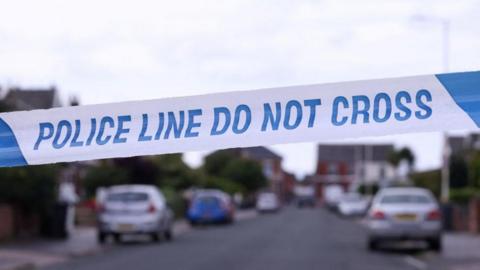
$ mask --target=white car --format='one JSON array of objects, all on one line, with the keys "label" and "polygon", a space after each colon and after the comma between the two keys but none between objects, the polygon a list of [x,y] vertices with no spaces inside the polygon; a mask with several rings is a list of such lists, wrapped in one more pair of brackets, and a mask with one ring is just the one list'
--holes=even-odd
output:
[{"label": "white car", "polygon": [[98,241],[103,244],[108,236],[113,236],[115,241],[120,241],[122,235],[131,234],[147,234],[151,236],[153,241],[158,241],[161,237],[169,241],[172,237],[173,213],[167,205],[166,201],[162,193],[155,186],[145,185],[122,185],[111,187],[105,190],[103,198],[99,200],[98,227]]},{"label": "white car", "polygon": [[278,198],[276,194],[272,192],[263,192],[265,193],[260,193],[257,198],[256,207],[256,209],[260,212],[273,212],[279,210],[280,206],[280,204]]},{"label": "white car", "polygon": [[344,193],[344,189],[339,185],[329,185],[324,188],[323,194],[326,205],[326,206],[332,210],[337,210],[338,204],[341,198],[343,197]]},{"label": "white car", "polygon": [[442,247],[441,232],[442,228],[441,213],[437,202],[431,192],[422,188],[388,188],[380,190],[374,198],[368,214],[368,228],[369,232],[368,249],[376,249],[381,241],[390,240],[426,240],[431,249],[439,251]]},{"label": "white car", "polygon": [[346,216],[363,216],[366,212],[369,204],[369,200],[357,193],[348,193],[341,198],[338,204],[338,210],[341,215]]}]

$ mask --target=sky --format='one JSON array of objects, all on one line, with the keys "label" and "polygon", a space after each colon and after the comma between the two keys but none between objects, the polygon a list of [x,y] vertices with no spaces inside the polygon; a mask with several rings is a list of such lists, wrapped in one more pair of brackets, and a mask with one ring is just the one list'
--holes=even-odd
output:
[{"label": "sky", "polygon": [[[93,1],[88,0],[78,1],[8,1],[0,0],[0,86],[4,89],[11,86],[32,87],[48,87],[54,85],[60,90],[64,102],[74,95],[80,99],[81,104],[91,104],[170,97],[307,84],[392,77],[460,71],[480,70],[480,1],[468,0],[444,1],[383,0],[341,1],[334,0],[304,1],[267,0],[261,1],[121,1],[115,0]],[[443,135],[439,133],[424,133],[353,140],[354,142],[393,143],[398,147],[409,146],[417,156],[416,169],[421,170],[439,167]],[[314,171],[316,159],[316,143],[273,145],[273,150],[284,157],[283,167],[301,177]],[[204,153],[186,153],[185,160],[193,166],[198,166]],[[443,42],[442,21],[450,24],[448,49]],[[443,59],[444,53],[448,55],[448,68]]]}]

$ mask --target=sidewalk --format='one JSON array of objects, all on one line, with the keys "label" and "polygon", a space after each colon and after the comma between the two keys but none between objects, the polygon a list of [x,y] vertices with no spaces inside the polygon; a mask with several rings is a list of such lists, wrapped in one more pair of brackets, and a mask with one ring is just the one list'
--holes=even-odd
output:
[{"label": "sidewalk", "polygon": [[32,240],[27,242],[23,241],[12,243],[8,243],[0,247],[0,270],[33,269],[36,267],[42,267],[63,262],[73,257],[81,256],[98,253],[104,248],[96,243],[96,228],[85,227],[83,228],[76,228],[69,239],[63,240],[52,240],[40,239]]},{"label": "sidewalk", "polygon": [[429,269],[467,270],[473,270],[480,269],[480,235],[465,233],[445,233],[443,237],[443,250],[441,254],[427,253],[422,256],[424,261],[429,265]]},{"label": "sidewalk", "polygon": [[[81,227],[75,229],[70,238],[65,240],[50,240],[40,239],[28,241],[22,241],[0,245],[0,270],[27,270],[45,267],[51,265],[61,263],[76,257],[91,255],[103,252],[115,246],[111,245],[100,245],[97,243],[96,228],[92,227]],[[190,225],[184,220],[177,220],[173,226],[174,235],[181,235],[191,230]],[[236,221],[254,218],[257,215],[255,210],[241,210],[236,213]]]}]

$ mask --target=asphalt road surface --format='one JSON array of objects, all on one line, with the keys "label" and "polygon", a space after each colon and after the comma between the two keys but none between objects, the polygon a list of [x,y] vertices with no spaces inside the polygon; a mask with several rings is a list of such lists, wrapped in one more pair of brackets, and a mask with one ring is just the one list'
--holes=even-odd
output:
[{"label": "asphalt road surface", "polygon": [[226,269],[246,269],[250,270],[261,269],[364,269],[373,270],[415,269],[415,261],[409,262],[410,257],[402,253],[388,252],[369,252],[365,247],[365,230],[358,222],[341,219],[323,209],[301,209],[287,208],[276,214],[268,214],[240,221],[230,226],[210,226],[193,229],[180,235],[170,243],[127,243],[108,249],[101,254],[75,259],[63,264],[54,266],[48,269],[99,269],[103,270],[124,269],[142,270],[175,269],[195,269],[199,270]]}]

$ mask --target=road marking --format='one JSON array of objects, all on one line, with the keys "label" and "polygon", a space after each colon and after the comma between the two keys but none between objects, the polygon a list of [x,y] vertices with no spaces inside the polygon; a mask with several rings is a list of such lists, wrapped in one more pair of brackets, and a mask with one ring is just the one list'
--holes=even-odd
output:
[{"label": "road marking", "polygon": [[427,264],[424,262],[418,259],[411,256],[406,256],[404,259],[406,263],[412,266],[416,269],[423,270],[427,269]]}]

